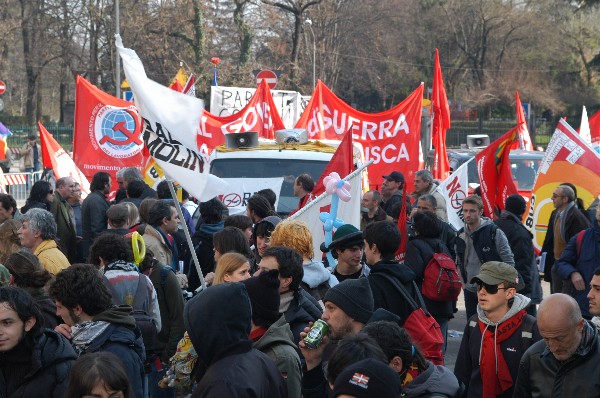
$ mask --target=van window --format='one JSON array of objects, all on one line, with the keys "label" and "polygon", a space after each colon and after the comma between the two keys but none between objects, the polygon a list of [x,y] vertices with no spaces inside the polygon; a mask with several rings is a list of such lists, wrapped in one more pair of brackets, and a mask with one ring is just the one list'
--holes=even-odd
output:
[{"label": "van window", "polygon": [[303,173],[308,173],[316,183],[320,177],[329,161],[307,160],[271,159],[260,158],[233,159],[229,158],[227,159],[214,159],[211,163],[211,174],[221,178],[262,178],[285,177],[280,193],[275,192],[279,195],[277,212],[283,215],[287,214],[298,207],[298,198],[294,197],[293,190],[294,181],[297,176]]}]

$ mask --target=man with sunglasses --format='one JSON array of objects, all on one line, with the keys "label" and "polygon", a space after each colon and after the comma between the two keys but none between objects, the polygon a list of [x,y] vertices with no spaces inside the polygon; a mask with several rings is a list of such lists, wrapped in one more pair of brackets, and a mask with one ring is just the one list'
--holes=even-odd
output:
[{"label": "man with sunglasses", "polygon": [[477,287],[477,314],[469,319],[465,329],[454,370],[455,375],[466,387],[465,397],[512,397],[521,358],[531,344],[541,339],[534,316],[526,314],[530,299],[516,292],[523,287],[516,270],[513,266],[502,262],[492,261],[482,265],[480,273],[469,281]]}]

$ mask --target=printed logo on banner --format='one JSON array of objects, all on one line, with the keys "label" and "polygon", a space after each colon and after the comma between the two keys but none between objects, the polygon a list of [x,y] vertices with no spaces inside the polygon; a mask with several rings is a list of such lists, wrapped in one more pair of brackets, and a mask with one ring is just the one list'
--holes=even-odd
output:
[{"label": "printed logo on banner", "polygon": [[141,131],[141,124],[134,106],[123,108],[108,105],[98,104],[92,111],[89,126],[89,136],[94,149],[100,148],[104,153],[115,158],[129,158],[141,153],[143,143],[140,137]]}]

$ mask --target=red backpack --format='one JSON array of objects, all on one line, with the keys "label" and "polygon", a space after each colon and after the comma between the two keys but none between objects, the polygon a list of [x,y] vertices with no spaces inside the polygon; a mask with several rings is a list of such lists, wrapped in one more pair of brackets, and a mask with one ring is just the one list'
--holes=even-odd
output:
[{"label": "red backpack", "polygon": [[462,287],[461,279],[455,263],[449,255],[440,250],[440,253],[434,252],[430,260],[425,267],[421,290],[423,296],[433,301],[438,301],[442,302],[451,301],[457,301],[461,291]]},{"label": "red backpack", "polygon": [[412,284],[418,301],[417,302],[405,288],[399,280],[385,273],[377,273],[381,276],[393,284],[401,295],[402,299],[410,306],[412,312],[407,319],[403,319],[403,323],[402,327],[408,332],[414,342],[419,348],[425,358],[437,365],[444,365],[444,355],[442,350],[444,343],[444,339],[440,327],[434,318],[427,310],[417,285],[413,280]]}]

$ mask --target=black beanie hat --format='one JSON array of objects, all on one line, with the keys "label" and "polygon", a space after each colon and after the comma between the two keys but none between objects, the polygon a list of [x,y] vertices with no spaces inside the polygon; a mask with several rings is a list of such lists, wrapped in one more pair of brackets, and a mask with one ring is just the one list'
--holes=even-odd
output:
[{"label": "black beanie hat", "polygon": [[359,322],[366,324],[373,313],[374,307],[374,301],[371,289],[367,278],[362,277],[357,279],[348,279],[329,289],[323,298],[323,302],[330,301],[342,310],[351,318]]},{"label": "black beanie hat", "polygon": [[280,282],[278,278],[279,274],[279,270],[272,270],[262,273],[258,276],[249,278],[243,281],[245,285],[250,299],[253,319],[257,316],[271,323],[276,322],[280,316],[279,312],[280,298],[279,290]]},{"label": "black beanie hat", "polygon": [[518,216],[520,216],[524,214],[526,207],[526,203],[524,199],[521,195],[517,194],[513,194],[506,198],[505,205],[505,209],[510,212]]},{"label": "black beanie hat", "polygon": [[341,395],[347,395],[359,398],[390,397],[399,397],[401,392],[401,380],[399,375],[388,365],[374,358],[368,358],[350,365],[343,370],[336,379],[333,390],[333,397],[337,397]]}]

